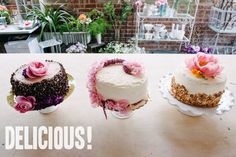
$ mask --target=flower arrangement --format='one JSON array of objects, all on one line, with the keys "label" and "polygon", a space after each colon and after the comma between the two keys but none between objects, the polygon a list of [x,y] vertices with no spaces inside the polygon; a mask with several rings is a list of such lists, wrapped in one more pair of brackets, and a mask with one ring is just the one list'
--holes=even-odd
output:
[{"label": "flower arrangement", "polygon": [[128,101],[123,99],[118,101],[110,100],[111,99],[105,100],[101,94],[99,94],[96,88],[96,75],[102,68],[115,64],[119,64],[123,65],[123,68],[126,73],[133,76],[138,77],[144,74],[144,70],[143,66],[138,63],[134,62],[129,62],[122,59],[112,59],[110,60],[106,60],[99,62],[95,63],[92,67],[89,73],[87,86],[89,90],[90,95],[90,99],[93,107],[99,107],[99,106],[103,108],[104,114],[107,120],[106,108],[107,109],[114,111],[118,111],[122,113],[128,113],[131,109],[127,106],[129,106],[129,102]]},{"label": "flower arrangement", "polygon": [[42,3],[42,4],[44,7],[44,9],[42,11],[41,9],[37,7],[33,7],[32,9],[27,8],[30,12],[27,16],[28,19],[33,19],[33,21],[39,21],[41,24],[41,29],[40,38],[42,38],[42,36],[44,33],[45,32],[50,32],[52,33],[61,32],[61,33],[66,30],[69,30],[69,26],[68,24],[70,21],[72,17],[68,12],[63,9],[64,5],[60,5],[59,7],[55,8],[53,6],[49,6]]},{"label": "flower arrangement", "polygon": [[95,38],[97,36],[95,35],[102,34],[106,31],[106,30],[110,28],[110,26],[104,18],[99,18],[95,20],[94,20],[89,27],[89,33],[90,31]]},{"label": "flower arrangement", "polygon": [[168,2],[165,0],[156,0],[155,3],[155,5],[159,6],[164,5]]},{"label": "flower arrangement", "polygon": [[207,54],[199,52],[197,55],[190,58],[185,61],[185,63],[187,67],[192,73],[194,76],[200,79],[202,78],[204,79],[213,78],[220,74],[223,69],[223,68],[219,63],[218,59],[214,56],[210,54]]},{"label": "flower arrangement", "polygon": [[89,30],[89,26],[92,21],[91,18],[88,17],[84,14],[80,14],[78,18],[80,25],[81,26],[80,31],[87,32]]},{"label": "flower arrangement", "polygon": [[144,4],[144,0],[138,0],[134,2],[135,7],[139,10],[140,10],[140,9]]},{"label": "flower arrangement", "polygon": [[129,14],[130,16],[133,12],[133,8],[131,3],[123,0],[121,0],[121,10],[119,10],[119,11],[115,9],[115,5],[113,4],[112,0],[109,0],[104,6],[104,14],[107,21],[112,24],[112,28],[113,28],[115,32],[115,37],[113,38],[117,41],[120,41],[120,34],[121,26],[127,21]]},{"label": "flower arrangement", "polygon": [[88,47],[84,45],[79,42],[77,44],[73,45],[66,49],[66,52],[69,53],[85,53],[87,48]]},{"label": "flower arrangement", "polygon": [[134,41],[130,41],[132,40],[128,41],[128,43],[116,42],[111,42],[107,44],[105,48],[102,48],[98,51],[101,53],[132,53],[136,52],[136,47],[134,43]]},{"label": "flower arrangement", "polygon": [[6,6],[0,5],[0,17],[5,17],[6,19],[7,24],[9,24],[11,21],[10,14],[9,10],[5,7]]},{"label": "flower arrangement", "polygon": [[184,47],[182,51],[186,53],[193,54],[200,52],[209,53],[209,54],[213,53],[214,49],[213,51],[213,48],[209,47],[205,47],[197,46],[189,44],[188,46]]}]

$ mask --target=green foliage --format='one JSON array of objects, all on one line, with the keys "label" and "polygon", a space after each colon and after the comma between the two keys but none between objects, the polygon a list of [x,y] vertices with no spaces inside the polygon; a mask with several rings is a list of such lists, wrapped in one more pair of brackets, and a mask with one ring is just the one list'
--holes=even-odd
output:
[{"label": "green foliage", "polygon": [[72,16],[69,18],[69,19],[68,23],[64,23],[60,26],[59,27],[60,32],[77,32],[81,31],[81,25],[80,20]]},{"label": "green foliage", "polygon": [[116,22],[116,18],[115,9],[114,5],[111,0],[109,1],[106,3],[105,2],[104,9],[104,13],[108,20],[109,21],[112,23],[113,23],[113,26]]},{"label": "green foliage", "polygon": [[[40,37],[42,37],[43,33],[48,31],[53,32],[62,32],[65,30],[69,30],[69,28],[68,24],[72,16],[66,11],[62,9],[63,5],[62,5],[57,8],[51,7],[53,6],[48,6],[44,5],[44,9],[41,10],[40,8],[34,7],[33,8],[28,16],[29,17],[33,17],[34,20],[39,20],[41,24],[41,30]],[[63,24],[63,28],[62,30],[62,26]]]},{"label": "green foliage", "polygon": [[[112,24],[113,29],[119,32],[120,32],[121,27],[126,21],[127,23],[128,16],[132,14],[133,12],[133,8],[131,3],[126,2],[123,0],[121,0],[121,10],[116,10],[114,4],[113,5],[112,0],[109,0],[108,2],[104,4],[104,12],[105,18],[106,18],[108,22]],[[115,40],[119,41],[120,40],[120,36],[118,35],[117,37],[115,34]]]},{"label": "green foliage", "polygon": [[111,26],[110,26],[104,18],[100,18],[96,20],[91,23],[89,27],[89,31],[91,32],[93,36],[97,36],[96,35],[101,33],[102,35],[108,28],[109,30]]},{"label": "green foliage", "polygon": [[133,8],[131,4],[127,2],[123,1],[122,0],[121,9],[120,13],[116,10],[114,5],[111,0],[109,0],[106,4],[105,2],[104,9],[104,13],[110,23],[112,23],[112,24],[115,30],[118,26],[119,28],[123,23],[127,21],[128,16],[132,14]]},{"label": "green foliage", "polygon": [[87,15],[90,19],[91,18],[92,21],[100,18],[104,18],[104,13],[96,9],[94,9],[90,11]]},{"label": "green foliage", "polygon": [[107,44],[105,48],[102,48],[98,51],[101,53],[117,53],[115,54],[120,53],[132,53],[136,51],[136,46],[134,42],[135,41],[130,40],[130,41],[127,42],[129,43],[124,43],[115,41],[114,43],[114,41]]},{"label": "green foliage", "polygon": [[133,8],[129,3],[125,2],[124,2],[122,6],[122,8],[120,16],[121,25],[122,24],[126,21],[127,21],[128,16],[132,14]]},{"label": "green foliage", "polygon": [[189,5],[190,8],[190,12],[194,11],[193,10],[194,5],[195,1],[193,0],[174,0],[173,8],[177,11],[178,11],[179,5],[182,4],[186,6],[186,8],[189,4],[190,6]]},{"label": "green foliage", "polygon": [[6,19],[7,24],[10,24],[11,22],[10,12],[7,10],[4,9],[0,10],[0,17],[5,17]]}]

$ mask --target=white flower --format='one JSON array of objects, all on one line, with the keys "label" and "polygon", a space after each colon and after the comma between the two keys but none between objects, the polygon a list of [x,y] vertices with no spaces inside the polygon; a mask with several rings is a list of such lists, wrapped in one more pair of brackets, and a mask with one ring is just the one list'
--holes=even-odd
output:
[{"label": "white flower", "polygon": [[87,18],[85,22],[86,25],[87,23],[87,25],[91,23],[92,22],[91,18]]},{"label": "white flower", "polygon": [[67,53],[82,53],[86,52],[87,46],[84,45],[79,42],[76,44],[71,46],[67,49],[66,50]]},{"label": "white flower", "polygon": [[192,47],[195,52],[199,52],[200,50],[200,46],[192,46]]}]

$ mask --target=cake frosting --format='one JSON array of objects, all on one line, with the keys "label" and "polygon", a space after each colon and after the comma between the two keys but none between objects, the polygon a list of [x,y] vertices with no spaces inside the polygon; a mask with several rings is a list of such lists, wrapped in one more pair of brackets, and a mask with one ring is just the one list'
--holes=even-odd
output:
[{"label": "cake frosting", "polygon": [[226,76],[222,73],[218,75],[214,78],[202,79],[200,79],[194,76],[190,70],[183,66],[179,67],[174,74],[175,80],[177,83],[182,85],[188,90],[189,94],[193,94],[204,93],[208,95],[212,95],[220,91],[224,91],[225,87],[226,80]]},{"label": "cake frosting", "polygon": [[51,106],[55,106],[61,103],[66,95],[69,89],[68,80],[67,75],[64,68],[60,63],[52,61],[48,61],[42,62],[32,62],[28,64],[23,65],[14,72],[11,77],[12,92],[16,95],[16,101],[15,108],[22,113],[33,110],[39,110],[44,109]]},{"label": "cake frosting", "polygon": [[204,107],[213,107],[218,105],[225,88],[226,81],[226,77],[224,73],[222,73],[222,67],[219,63],[218,59],[214,56],[209,54],[199,53],[196,55],[186,60],[186,64],[177,69],[174,73],[171,82],[171,93],[175,98],[184,103],[195,106]]},{"label": "cake frosting", "polygon": [[90,72],[88,86],[90,94],[91,103],[96,107],[103,107],[105,113],[105,109],[107,109],[122,112],[128,112],[135,109],[139,108],[145,104],[146,104],[148,98],[147,85],[147,79],[144,74],[143,67],[138,63],[134,62],[130,62],[120,59],[114,59],[102,61],[98,63],[92,68]]},{"label": "cake frosting", "polygon": [[123,67],[124,66],[117,64],[119,65],[113,65],[104,68],[97,73],[96,80],[96,86],[98,93],[99,93],[106,99],[111,99],[117,101],[121,99],[125,99],[128,100],[129,104],[133,104],[136,103],[147,96],[147,79],[144,77],[136,77],[132,75],[128,75],[124,72]]}]

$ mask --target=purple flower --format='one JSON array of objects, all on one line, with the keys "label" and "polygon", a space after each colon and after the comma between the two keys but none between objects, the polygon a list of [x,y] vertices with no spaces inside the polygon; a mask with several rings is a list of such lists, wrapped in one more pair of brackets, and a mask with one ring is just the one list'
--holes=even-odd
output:
[{"label": "purple flower", "polygon": [[37,103],[41,105],[38,106],[43,106],[47,107],[60,104],[63,100],[64,99],[63,96],[51,96],[47,97],[41,101]]}]

